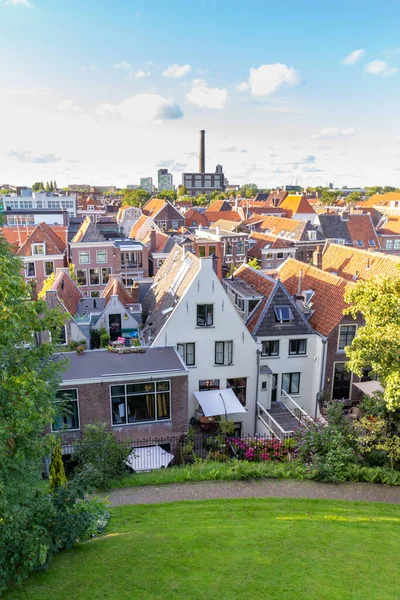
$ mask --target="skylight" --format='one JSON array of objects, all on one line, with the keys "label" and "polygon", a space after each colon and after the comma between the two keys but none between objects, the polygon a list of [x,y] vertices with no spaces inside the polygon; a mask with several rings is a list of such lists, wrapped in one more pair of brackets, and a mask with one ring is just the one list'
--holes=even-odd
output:
[{"label": "skylight", "polygon": [[274,308],[275,316],[277,321],[282,323],[289,322],[293,319],[293,316],[291,310],[289,306],[275,306]]},{"label": "skylight", "polygon": [[377,245],[376,244],[374,240],[372,239],[369,240],[369,245],[373,247]]},{"label": "skylight", "polygon": [[363,247],[364,245],[364,244],[362,240],[357,240],[357,244],[359,247]]}]

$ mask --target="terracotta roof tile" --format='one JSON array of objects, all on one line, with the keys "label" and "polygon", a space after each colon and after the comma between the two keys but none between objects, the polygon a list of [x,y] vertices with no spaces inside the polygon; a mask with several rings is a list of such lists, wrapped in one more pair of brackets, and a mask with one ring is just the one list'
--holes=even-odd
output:
[{"label": "terracotta roof tile", "polygon": [[287,217],[291,219],[293,215],[300,214],[315,214],[314,210],[305,197],[301,195],[289,195],[279,204],[279,208],[285,211]]},{"label": "terracotta roof tile", "polygon": [[207,210],[204,214],[210,223],[213,223],[221,219],[226,220],[238,222],[243,221],[238,212],[232,210],[230,211],[215,211]]},{"label": "terracotta roof tile", "polygon": [[281,238],[277,238],[260,232],[252,232],[249,236],[249,240],[255,240],[256,242],[253,246],[249,247],[248,256],[254,257],[261,260],[261,250],[267,246],[274,249],[281,248],[289,248],[293,246],[293,244]]},{"label": "terracotta roof tile", "polygon": [[[361,245],[357,242],[362,242],[365,248],[372,248],[376,249],[380,247],[380,245],[370,214],[352,214],[348,216],[347,227],[352,241],[354,245]],[[370,244],[370,239],[374,243]]]},{"label": "terracotta roof tile", "polygon": [[343,311],[347,306],[344,299],[344,295],[349,286],[354,286],[352,282],[347,281],[341,277],[333,275],[315,267],[299,261],[295,259],[290,258],[278,268],[278,276],[291,295],[295,295],[298,289],[300,270],[302,273],[302,279],[301,290],[312,290],[314,294],[311,299],[313,312],[309,320],[310,325],[317,331],[324,335],[328,335],[336,325],[340,322],[343,317]]},{"label": "terracotta roof tile", "polygon": [[389,206],[391,201],[400,201],[400,192],[389,192],[384,194],[376,194],[364,201],[359,202],[357,206],[361,208],[365,207],[382,206]]},{"label": "terracotta roof tile", "polygon": [[193,221],[196,221],[196,226],[202,225],[204,227],[208,227],[209,222],[206,216],[194,208],[190,208],[184,213],[185,223],[186,227],[192,227]]},{"label": "terracotta roof tile", "polygon": [[155,198],[150,200],[144,205],[142,209],[143,213],[144,214],[150,217],[153,217],[157,215],[160,211],[167,203],[165,199],[159,199]]},{"label": "terracotta roof tile", "polygon": [[383,235],[400,235],[400,216],[388,216],[382,223],[377,226],[377,233]]},{"label": "terracotta roof tile", "polygon": [[[136,239],[141,242],[142,236],[140,235],[140,231],[145,224],[149,221],[151,222],[151,226],[158,230],[158,228],[152,219],[144,214],[139,217],[139,219],[134,224],[131,229],[131,231],[129,235],[129,238]],[[147,234],[147,230],[145,234],[143,237]]]},{"label": "terracotta roof tile", "polygon": [[133,303],[132,297],[118,275],[111,275],[107,284],[107,285],[101,294],[101,298],[108,298],[108,299],[112,296],[118,296],[118,298],[123,305],[126,306]]},{"label": "terracotta roof tile", "polygon": [[340,276],[348,280],[366,280],[379,275],[399,276],[400,270],[400,257],[379,252],[373,252],[352,247],[335,244],[330,244],[323,254],[322,259],[322,266],[323,270],[336,273]]},{"label": "terracotta roof tile", "polygon": [[218,200],[212,203],[211,203],[208,210],[211,212],[218,212],[222,211],[225,212],[229,211],[228,212],[232,210],[232,207],[230,203],[225,200]]},{"label": "terracotta roof tile", "polygon": [[32,256],[32,244],[39,243],[46,243],[46,255],[51,255],[64,254],[66,251],[66,245],[50,227],[45,223],[43,222],[38,224],[18,250],[17,253],[20,256]]},{"label": "terracotta roof tile", "polygon": [[83,294],[72,279],[66,269],[58,272],[55,277],[52,287],[48,291],[57,291],[57,296],[69,313],[74,316],[76,312],[80,301],[84,296]]}]

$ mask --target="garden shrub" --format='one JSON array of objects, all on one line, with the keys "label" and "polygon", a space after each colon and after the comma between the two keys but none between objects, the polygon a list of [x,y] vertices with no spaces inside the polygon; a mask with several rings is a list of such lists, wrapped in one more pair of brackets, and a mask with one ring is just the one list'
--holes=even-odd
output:
[{"label": "garden shrub", "polygon": [[62,458],[62,452],[60,440],[58,439],[52,451],[51,461],[50,466],[49,474],[50,486],[53,488],[64,484],[67,480],[65,473],[64,466]]},{"label": "garden shrub", "polygon": [[81,471],[85,466],[91,466],[91,474],[88,482],[94,487],[101,489],[107,489],[110,485],[112,481],[121,477],[126,474],[128,469],[126,464],[126,460],[132,449],[128,443],[119,442],[113,433],[108,430],[105,423],[86,425],[82,439],[78,440],[74,446],[73,459],[78,462],[77,472]]},{"label": "garden shrub", "polygon": [[238,460],[256,461],[254,462],[267,461],[284,461],[288,459],[289,449],[287,445],[276,438],[265,439],[263,438],[250,438],[245,440],[238,438],[230,438],[230,443],[236,452]]},{"label": "garden shrub", "polygon": [[106,329],[105,328],[101,328],[99,332],[99,344],[100,348],[107,348],[110,343],[110,336]]}]

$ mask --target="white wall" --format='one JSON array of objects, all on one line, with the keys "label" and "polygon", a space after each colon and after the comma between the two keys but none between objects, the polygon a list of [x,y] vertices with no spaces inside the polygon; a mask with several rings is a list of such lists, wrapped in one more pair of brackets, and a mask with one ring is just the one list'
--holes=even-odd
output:
[{"label": "white wall", "polygon": [[[124,305],[119,301],[118,296],[111,296],[108,304],[102,313],[99,319],[93,329],[98,330],[104,327],[109,334],[109,314],[121,314],[121,325],[122,329],[138,329],[138,323],[135,318],[131,315]],[[125,319],[125,315],[128,317]]]},{"label": "white wall", "polygon": [[[189,419],[193,416],[198,405],[193,393],[199,390],[199,380],[220,379],[220,389],[226,388],[227,379],[247,377],[246,402],[247,413],[229,417],[238,422],[242,422],[242,433],[247,434],[254,434],[256,389],[256,374],[257,370],[256,357],[257,345],[239,316],[212,268],[212,259],[203,258],[201,262],[201,269],[189,288],[152,344],[154,346],[175,346],[179,343],[196,342],[196,367],[189,367],[189,396],[188,407]],[[215,348],[215,341],[229,341],[233,340],[233,364],[229,366],[214,366]],[[197,304],[214,304],[214,327],[196,327]]]}]

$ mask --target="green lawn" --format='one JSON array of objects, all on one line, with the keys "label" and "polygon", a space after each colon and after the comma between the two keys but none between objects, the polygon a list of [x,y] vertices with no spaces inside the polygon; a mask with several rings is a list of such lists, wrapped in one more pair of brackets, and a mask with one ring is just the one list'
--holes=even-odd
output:
[{"label": "green lawn", "polygon": [[32,575],[22,589],[4,595],[7,600],[145,600],[149,599],[166,600],[260,599],[277,600],[400,600],[400,516],[398,506],[393,505],[315,500],[248,499],[244,500],[218,500],[142,506],[124,506],[112,510],[113,517],[107,534],[59,555],[53,560],[48,571]]}]

